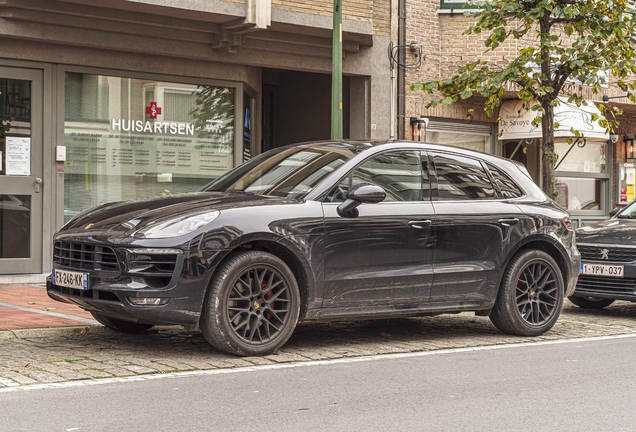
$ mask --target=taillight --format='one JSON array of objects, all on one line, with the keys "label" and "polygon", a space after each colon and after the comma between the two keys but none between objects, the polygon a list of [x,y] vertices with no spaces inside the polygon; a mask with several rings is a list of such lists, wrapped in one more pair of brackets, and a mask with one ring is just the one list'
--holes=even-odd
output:
[{"label": "taillight", "polygon": [[572,225],[571,221],[570,216],[565,216],[562,220],[563,223],[566,229],[570,231],[574,231],[574,227]]}]

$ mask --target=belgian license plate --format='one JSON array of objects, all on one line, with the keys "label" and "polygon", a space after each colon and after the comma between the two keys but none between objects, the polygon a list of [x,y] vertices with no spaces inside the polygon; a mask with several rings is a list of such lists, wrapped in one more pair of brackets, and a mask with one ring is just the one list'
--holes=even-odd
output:
[{"label": "belgian license plate", "polygon": [[52,272],[52,281],[54,285],[78,289],[83,290],[88,290],[89,286],[89,276],[87,273],[53,269]]},{"label": "belgian license plate", "polygon": [[624,277],[624,266],[620,265],[591,264],[581,264],[581,273],[587,275],[605,276],[612,277]]}]

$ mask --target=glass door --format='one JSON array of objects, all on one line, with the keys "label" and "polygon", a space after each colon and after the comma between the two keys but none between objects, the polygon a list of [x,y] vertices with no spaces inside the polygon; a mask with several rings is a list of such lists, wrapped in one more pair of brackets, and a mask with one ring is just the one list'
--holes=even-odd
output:
[{"label": "glass door", "polygon": [[37,70],[5,67],[0,67],[0,268],[0,274],[42,273],[42,221],[43,169],[43,149],[42,72]]}]

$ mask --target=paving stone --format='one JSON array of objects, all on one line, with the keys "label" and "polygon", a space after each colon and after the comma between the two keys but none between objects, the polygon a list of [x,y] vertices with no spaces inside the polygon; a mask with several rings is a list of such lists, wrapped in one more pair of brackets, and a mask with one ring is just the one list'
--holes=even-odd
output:
[{"label": "paving stone", "polygon": [[158,370],[141,366],[134,365],[131,365],[127,366],[122,366],[122,369],[125,369],[133,372],[137,374],[141,374],[156,373],[158,372]]},{"label": "paving stone", "polygon": [[218,352],[209,345],[200,333],[186,332],[178,327],[158,327],[155,332],[137,335],[125,335],[104,330],[82,329],[45,332],[37,337],[0,339],[0,387],[5,388],[10,385],[23,385],[105,377],[121,377],[142,374],[153,374],[164,371],[182,371],[240,367],[370,355],[518,343],[526,343],[586,337],[636,333],[636,303],[618,302],[602,311],[584,311],[566,302],[561,318],[552,330],[541,337],[526,338],[502,334],[492,325],[487,317],[477,317],[469,313],[405,319],[331,323],[301,323],[286,345],[276,354],[270,356],[241,358]]},{"label": "paving stone", "polygon": [[91,377],[92,378],[107,378],[112,376],[112,375],[103,370],[87,369],[83,370],[82,369],[82,373],[87,375]]},{"label": "paving stone", "polygon": [[30,370],[24,372],[24,376],[25,375],[41,383],[48,383],[61,382],[66,380],[58,375],[51,374],[51,373],[39,370]]},{"label": "paving stone", "polygon": [[132,371],[121,368],[104,368],[103,370],[104,372],[116,377],[122,377],[136,375],[136,373],[132,372]]},{"label": "paving stone", "polygon": [[21,374],[13,371],[2,371],[2,377],[9,380],[13,381],[21,385],[34,384],[38,383],[38,380]]}]

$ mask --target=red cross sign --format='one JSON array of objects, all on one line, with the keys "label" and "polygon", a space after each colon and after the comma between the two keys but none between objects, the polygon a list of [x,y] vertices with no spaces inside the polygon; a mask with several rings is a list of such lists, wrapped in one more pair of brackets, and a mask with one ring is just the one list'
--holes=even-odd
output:
[{"label": "red cross sign", "polygon": [[156,102],[150,102],[150,106],[146,106],[146,114],[148,114],[151,119],[156,119],[158,114],[159,116],[162,112],[162,108],[158,107]]}]

